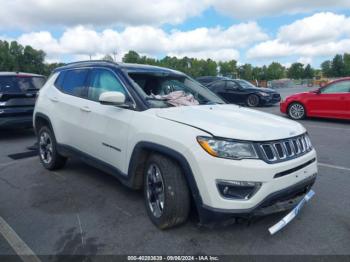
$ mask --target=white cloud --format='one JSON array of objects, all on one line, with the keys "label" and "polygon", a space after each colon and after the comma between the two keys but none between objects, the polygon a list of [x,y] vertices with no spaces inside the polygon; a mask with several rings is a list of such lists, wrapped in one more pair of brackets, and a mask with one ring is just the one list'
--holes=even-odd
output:
[{"label": "white cloud", "polygon": [[183,22],[192,17],[202,15],[204,11],[213,8],[223,14],[237,18],[250,19],[254,19],[265,16],[301,13],[315,11],[345,9],[350,7],[350,1],[348,0],[273,0],[251,0],[247,1],[229,0],[133,0],[126,1],[118,0],[61,0],[57,1],[51,0],[18,0],[6,1],[1,1],[0,18],[0,29],[17,28],[15,29],[28,30],[34,28],[44,28],[50,26],[65,26],[70,27],[80,25],[109,26],[115,25],[134,26],[145,25],[178,24]]},{"label": "white cloud", "polygon": [[221,49],[217,50],[202,51],[190,52],[178,52],[170,53],[167,55],[174,56],[181,58],[186,56],[189,57],[195,57],[201,59],[212,59],[216,61],[228,61],[234,59],[234,60],[238,60],[240,56],[239,51],[238,51],[234,49]]},{"label": "white cloud", "polygon": [[273,40],[271,40],[260,43],[251,48],[247,51],[247,57],[253,59],[268,59],[284,57],[290,55],[293,51],[294,49],[287,43],[283,43],[281,42],[277,39]]},{"label": "white cloud", "polygon": [[308,61],[312,61],[312,58],[320,56],[332,56],[338,53],[350,52],[350,18],[345,16],[327,12],[328,13],[318,13],[306,18],[298,20],[290,24],[280,28],[275,39],[259,43],[254,46],[247,51],[247,57],[250,59],[261,59],[284,58],[292,56],[298,56],[306,62]]},{"label": "white cloud", "polygon": [[199,28],[188,31],[173,31],[168,33],[159,28],[149,26],[127,27],[121,31],[106,29],[100,32],[95,31],[93,28],[82,26],[73,27],[66,30],[58,39],[54,38],[50,32],[43,31],[24,34],[17,39],[20,43],[26,45],[31,45],[35,48],[44,50],[48,55],[48,59],[55,59],[60,56],[65,55],[71,55],[77,57],[95,56],[103,54],[110,54],[117,51],[120,55],[130,50],[134,50],[140,53],[145,53],[154,56],[166,54],[177,56],[188,56],[202,58],[210,58],[221,60],[237,59],[239,56],[238,48],[246,47],[254,43],[268,39],[268,37],[254,21],[247,23],[238,24],[225,29],[217,27],[213,28]]},{"label": "white cloud", "polygon": [[325,0],[251,0],[247,1],[227,0],[212,0],[212,5],[219,11],[224,14],[237,18],[249,19],[274,15],[279,16],[287,14],[305,13],[313,11],[327,10],[331,10],[339,8],[350,8],[350,0],[331,0],[333,1]]},{"label": "white cloud", "polygon": [[305,65],[313,63],[312,62],[312,58],[310,57],[301,57],[296,61]]},{"label": "white cloud", "polygon": [[310,43],[313,44],[325,42],[335,40],[343,35],[350,35],[350,18],[344,16],[328,12],[326,13],[318,13],[300,20],[298,20],[289,25],[281,27],[278,34],[278,38],[285,42],[296,44],[306,44]]},{"label": "white cloud", "polygon": [[1,1],[0,18],[0,28],[12,27],[13,28],[30,28],[34,26],[60,25],[69,26],[75,26],[80,24],[89,25],[131,25],[158,24],[169,23],[176,24],[182,22],[190,17],[197,16],[208,7],[207,0],[178,0],[174,1],[166,0],[132,0],[126,1],[106,0],[102,1],[94,0],[62,0],[58,1],[44,0],[13,0],[11,1]]}]

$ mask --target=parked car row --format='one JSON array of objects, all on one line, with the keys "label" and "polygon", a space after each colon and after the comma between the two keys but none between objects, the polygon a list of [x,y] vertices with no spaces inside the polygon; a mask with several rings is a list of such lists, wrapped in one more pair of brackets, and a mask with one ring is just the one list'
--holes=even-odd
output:
[{"label": "parked car row", "polygon": [[37,94],[39,90],[44,84],[46,80],[44,76],[26,73],[4,72],[0,72],[0,128],[11,127],[32,127],[32,120],[34,107]]},{"label": "parked car row", "polygon": [[272,89],[266,88],[260,88],[255,86],[246,80],[225,78],[226,77],[201,77],[196,79],[228,103],[244,105],[251,107],[254,107],[266,105],[272,105],[280,102],[281,98],[280,94],[276,91]]}]

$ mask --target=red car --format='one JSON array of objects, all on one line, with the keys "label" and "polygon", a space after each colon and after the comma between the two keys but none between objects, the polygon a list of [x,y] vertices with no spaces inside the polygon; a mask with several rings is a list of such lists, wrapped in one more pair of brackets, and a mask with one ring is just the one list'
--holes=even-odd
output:
[{"label": "red car", "polygon": [[297,120],[307,117],[335,118],[340,119],[346,119],[350,120],[350,77],[347,77],[333,81],[318,89],[319,90],[296,94],[290,96],[280,103],[280,108],[281,112],[287,114],[291,118]]}]

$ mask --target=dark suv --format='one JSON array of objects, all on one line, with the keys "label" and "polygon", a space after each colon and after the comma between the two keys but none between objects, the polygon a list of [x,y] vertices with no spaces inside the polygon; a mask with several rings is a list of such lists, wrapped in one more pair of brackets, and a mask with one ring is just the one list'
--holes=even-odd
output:
[{"label": "dark suv", "polygon": [[46,78],[40,75],[26,73],[4,72],[0,72],[0,128],[15,127],[32,127],[32,118],[36,97],[40,88],[44,85]]}]

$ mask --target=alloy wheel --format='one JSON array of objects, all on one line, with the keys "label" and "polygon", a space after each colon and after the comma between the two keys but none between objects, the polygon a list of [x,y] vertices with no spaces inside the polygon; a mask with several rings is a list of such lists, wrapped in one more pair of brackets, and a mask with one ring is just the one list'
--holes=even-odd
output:
[{"label": "alloy wheel", "polygon": [[290,106],[292,107],[289,108],[289,112],[290,116],[294,119],[302,119],[305,115],[305,110],[303,106],[300,104],[296,103]]},{"label": "alloy wheel", "polygon": [[40,156],[42,160],[45,164],[49,164],[52,160],[53,154],[53,149],[52,140],[50,136],[47,132],[42,132],[40,136],[39,144],[39,148]]},{"label": "alloy wheel", "polygon": [[250,95],[248,98],[247,102],[248,106],[253,107],[254,107],[258,106],[259,102],[259,98],[255,95]]},{"label": "alloy wheel", "polygon": [[161,172],[159,168],[156,164],[151,164],[148,169],[147,171],[146,182],[146,187],[147,199],[149,207],[154,217],[158,218],[162,215],[164,207],[165,192],[164,191],[164,184]]}]

